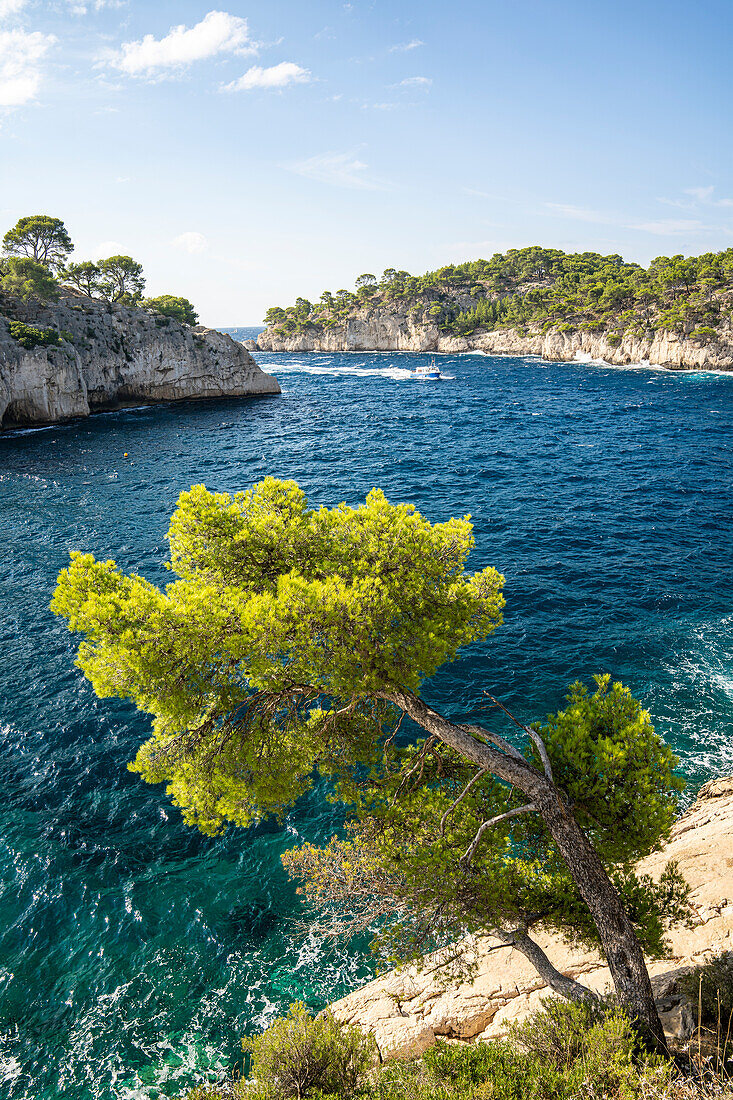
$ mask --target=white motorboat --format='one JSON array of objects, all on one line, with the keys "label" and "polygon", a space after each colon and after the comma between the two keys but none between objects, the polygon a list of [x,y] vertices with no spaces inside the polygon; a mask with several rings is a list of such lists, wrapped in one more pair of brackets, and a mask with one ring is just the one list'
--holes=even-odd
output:
[{"label": "white motorboat", "polygon": [[424,365],[418,366],[411,371],[411,377],[417,380],[438,380],[443,377],[433,357],[430,365]]}]

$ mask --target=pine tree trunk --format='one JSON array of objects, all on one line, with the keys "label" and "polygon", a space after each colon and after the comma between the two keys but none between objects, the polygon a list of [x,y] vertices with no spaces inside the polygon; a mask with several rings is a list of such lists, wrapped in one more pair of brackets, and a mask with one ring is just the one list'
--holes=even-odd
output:
[{"label": "pine tree trunk", "polygon": [[477,738],[467,729],[449,721],[414,695],[394,692],[387,696],[425,730],[435,735],[466,758],[522,791],[533,804],[544,821],[568,867],[579,893],[589,908],[598,932],[616,990],[647,1048],[666,1054],[667,1047],[643,953],[622,901],[594,848],[567,808],[558,790],[549,778],[535,769],[528,761],[507,754]]}]

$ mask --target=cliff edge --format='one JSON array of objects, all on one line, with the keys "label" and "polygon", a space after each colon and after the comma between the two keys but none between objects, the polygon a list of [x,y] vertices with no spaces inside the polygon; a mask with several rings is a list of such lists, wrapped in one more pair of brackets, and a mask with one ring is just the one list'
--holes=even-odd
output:
[{"label": "cliff edge", "polygon": [[522,356],[535,355],[547,360],[570,361],[580,357],[604,361],[612,366],[646,362],[675,369],[733,370],[733,343],[723,333],[718,339],[693,339],[667,331],[657,331],[651,337],[626,334],[618,342],[607,335],[581,331],[565,332],[558,329],[524,334],[512,329],[495,329],[461,337],[442,333],[437,325],[413,320],[408,316],[397,313],[364,311],[336,327],[319,333],[311,330],[280,336],[271,327],[258,336],[256,347],[260,351],[303,352],[412,351],[417,352],[456,353],[479,351],[492,355]]},{"label": "cliff edge", "polygon": [[[0,429],[56,422],[141,403],[278,394],[281,390],[275,378],[263,372],[244,348],[225,334],[201,326],[191,327],[146,310],[101,302],[64,287],[58,301],[49,303],[13,299],[0,302]],[[12,336],[8,316],[35,328],[54,330],[62,336],[58,343],[25,348]]]},{"label": "cliff edge", "polygon": [[[392,971],[331,1005],[336,1018],[374,1032],[382,1057],[409,1057],[421,1053],[439,1037],[468,1040],[500,1037],[511,1023],[540,1008],[540,999],[550,993],[524,956],[488,937],[476,944],[478,968],[475,980],[447,986],[436,971],[435,956],[428,958],[424,967]],[[722,951],[733,950],[733,776],[707,782],[691,809],[675,824],[665,849],[642,860],[638,870],[658,877],[667,861],[675,859],[692,889],[695,926],[672,929],[670,958],[648,964],[662,1021],[668,1034],[684,1039],[691,1034],[695,1019],[677,984],[683,973]],[[560,937],[547,935],[536,937],[560,971],[601,992],[610,985],[610,974],[597,955],[570,949]]]}]

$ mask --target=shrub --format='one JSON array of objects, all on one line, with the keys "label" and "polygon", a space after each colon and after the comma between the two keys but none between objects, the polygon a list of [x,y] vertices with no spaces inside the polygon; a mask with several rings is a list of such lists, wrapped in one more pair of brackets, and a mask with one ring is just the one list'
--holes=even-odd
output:
[{"label": "shrub", "polygon": [[[733,951],[726,951],[692,970],[680,980],[680,987],[689,999],[696,1013],[699,1002],[701,1006],[701,1015],[700,1022],[703,1027],[717,1031],[720,1010],[720,1020],[723,1034],[725,1034],[728,1023],[733,1015]],[[730,1033],[733,1037],[733,1023]]]},{"label": "shrub", "polygon": [[571,1065],[584,1054],[588,1041],[588,1035],[592,1028],[604,1018],[604,1009],[600,1002],[579,1001],[573,1002],[551,997],[542,1000],[542,1009],[534,1013],[521,1023],[514,1025],[510,1031],[510,1039],[525,1053],[536,1056],[557,1068],[565,1068]]},{"label": "shrub", "polygon": [[606,340],[609,345],[613,347],[616,347],[620,345],[622,341],[622,336],[617,333],[608,333],[606,336]]},{"label": "shrub", "polygon": [[702,339],[713,338],[718,335],[717,330],[709,326],[700,326],[690,333],[690,337],[693,339]]},{"label": "shrub", "polygon": [[162,295],[157,297],[148,299],[143,302],[144,307],[164,316],[189,325],[195,325],[199,319],[191,302],[186,298],[170,295]]},{"label": "shrub", "polygon": [[10,320],[8,324],[11,337],[15,340],[24,348],[29,350],[37,346],[47,346],[58,345],[61,341],[61,335],[53,329],[40,329],[16,320]]},{"label": "shrub", "polygon": [[243,1050],[250,1054],[253,1074],[259,1086],[271,1086],[281,1097],[314,1097],[318,1091],[322,1094],[335,1093],[340,1097],[350,1097],[361,1084],[374,1060],[376,1045],[372,1036],[368,1036],[355,1027],[342,1027],[328,1010],[314,1018],[302,1003],[292,1004],[287,1016],[279,1019],[261,1035],[243,1039]]}]

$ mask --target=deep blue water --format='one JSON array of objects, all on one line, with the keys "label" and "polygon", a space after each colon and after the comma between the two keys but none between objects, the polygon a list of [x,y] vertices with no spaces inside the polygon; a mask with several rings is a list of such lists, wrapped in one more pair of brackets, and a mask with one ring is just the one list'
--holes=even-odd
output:
[{"label": "deep blue water", "polygon": [[317,1007],[368,975],[369,961],[358,949],[327,957],[316,942],[292,942],[296,898],[279,865],[278,853],[303,837],[323,841],[338,826],[338,814],[314,793],[292,813],[284,830],[271,825],[208,840],[183,827],[163,795],[124,770],[148,724],[121,701],[98,701],[73,665],[74,641],[47,610],[55,578],[70,548],[89,550],[162,581],[167,522],[179,492],[196,482],[233,492],[268,474],[297,478],[316,505],[358,501],[376,484],[395,500],[411,500],[434,521],[471,511],[477,539],[475,567],[491,563],[506,574],[506,622],[485,646],[474,648],[429,684],[430,698],[455,717],[477,717],[484,687],[528,720],[558,706],[569,681],[608,669],[644,699],[660,729],[676,747],[692,785],[733,766],[731,703],[733,696],[733,376],[461,356],[440,358],[450,381],[420,384],[406,378],[416,355],[374,355],[259,356],[281,379],[282,397],[140,409],[0,438],[0,646],[0,1095],[38,1100],[169,1096],[208,1067],[232,1064],[240,1036],[298,997]]}]

